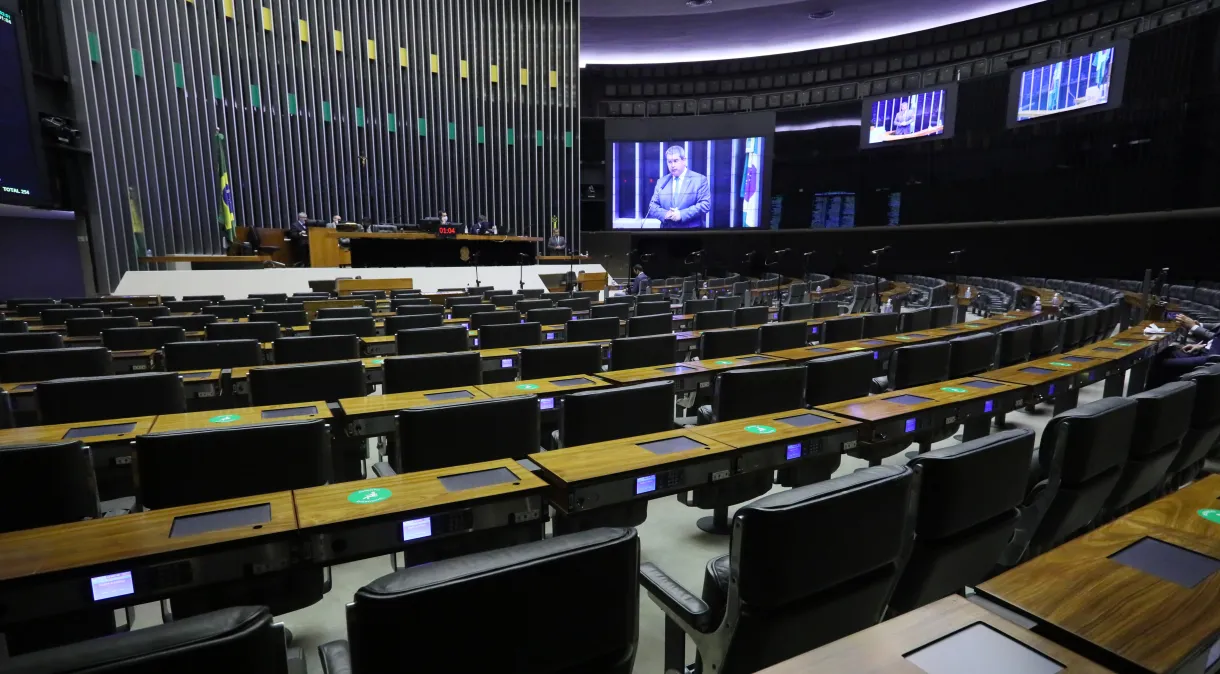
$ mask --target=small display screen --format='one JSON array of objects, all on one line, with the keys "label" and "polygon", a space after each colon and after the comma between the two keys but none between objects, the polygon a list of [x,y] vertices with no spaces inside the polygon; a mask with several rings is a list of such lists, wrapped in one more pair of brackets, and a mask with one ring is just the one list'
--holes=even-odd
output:
[{"label": "small display screen", "polygon": [[813,426],[831,422],[832,420],[812,414],[801,414],[777,419],[777,421],[784,423],[788,425],[801,428]]},{"label": "small display screen", "polygon": [[513,358],[502,358],[501,361],[501,368],[513,368]]},{"label": "small display screen", "polygon": [[989,413],[993,411],[994,404],[992,400],[986,400],[984,407],[984,412]]},{"label": "small display screen", "polygon": [[968,382],[962,383],[961,386],[966,387],[980,389],[991,389],[1003,386],[1003,384],[981,380],[974,380]]},{"label": "small display screen", "polygon": [[1055,384],[1051,384],[1048,389],[1048,395],[1054,395],[1055,393],[1055,389],[1056,385]]},{"label": "small display screen", "polygon": [[408,520],[403,522],[403,542],[410,541],[428,537],[432,535],[432,528],[431,517],[419,518],[421,519]]},{"label": "small display screen", "polygon": [[205,372],[195,373],[185,374],[181,376],[185,380],[203,379],[211,377],[211,373]]},{"label": "small display screen", "polygon": [[990,674],[1055,674],[1064,670],[1062,665],[1028,646],[981,622],[976,622],[945,638],[934,641],[904,655],[904,659],[928,674],[973,674],[986,671]]},{"label": "small display screen", "polygon": [[539,401],[539,410],[554,410],[554,398],[540,398]]},{"label": "small display screen", "polygon": [[15,387],[11,391],[25,391],[34,390],[37,386],[37,384],[22,384]]},{"label": "small display screen", "polygon": [[662,455],[696,449],[706,449],[705,445],[683,436],[639,444],[638,446],[658,455]]},{"label": "small display screen", "polygon": [[819,326],[812,326],[811,329],[811,334],[818,334],[819,330]]},{"label": "small display screen", "polygon": [[63,437],[63,439],[71,439],[93,437],[107,435],[118,435],[132,432],[136,426],[136,422],[128,422],[130,423],[113,424],[97,426],[74,428],[70,429]]},{"label": "small display screen", "polygon": [[134,585],[131,571],[124,571],[118,573],[90,578],[93,600],[97,601],[134,594]]},{"label": "small display screen", "polygon": [[431,401],[440,401],[460,399],[467,399],[474,398],[474,394],[468,391],[453,391],[434,393],[430,393],[424,394],[425,399]]},{"label": "small display screen", "polygon": [[836,350],[832,348],[822,347],[811,347],[807,349],[807,350],[813,353],[832,353]]},{"label": "small display screen", "polygon": [[906,420],[904,428],[904,432],[912,433],[916,431],[916,425],[917,419],[913,418]]},{"label": "small display screen", "polygon": [[912,339],[919,338],[925,338],[929,335],[918,333],[909,333],[904,336]]},{"label": "small display screen", "polygon": [[801,456],[802,445],[798,442],[787,446],[786,451],[786,460],[790,460],[799,459]]},{"label": "small display screen", "polygon": [[671,374],[683,374],[683,373],[695,371],[695,369],[693,368],[681,366],[670,366],[658,368],[659,371]]},{"label": "small display screen", "polygon": [[316,406],[304,406],[298,407],[269,410],[261,410],[261,418],[266,419],[301,416],[312,415],[317,414],[318,411]]},{"label": "small display screen", "polygon": [[1093,350],[1097,351],[1110,352],[1122,352],[1123,350],[1118,348],[1108,347],[1097,347]]},{"label": "small display screen", "polygon": [[1089,357],[1073,356],[1061,356],[1060,360],[1079,363],[1088,362],[1095,359]]},{"label": "small display screen", "polygon": [[438,479],[447,492],[453,492],[501,484],[516,482],[519,478],[510,470],[503,467],[439,477]]},{"label": "small display screen", "polygon": [[638,495],[654,491],[656,487],[656,475],[650,475],[646,476],[643,476],[636,479],[635,494]]},{"label": "small display screen", "polygon": [[879,346],[886,345],[887,342],[880,340],[863,340],[858,343],[866,346]]},{"label": "small display screen", "polygon": [[1054,371],[1048,369],[1036,367],[1028,367],[1020,369],[1020,372],[1031,374],[1039,375],[1043,375],[1054,374]]},{"label": "small display screen", "polygon": [[932,401],[932,399],[913,395],[901,395],[882,399],[885,401],[898,404],[909,405],[919,404]]},{"label": "small display screen", "polygon": [[1150,537],[1145,537],[1108,557],[1117,562],[1186,588],[1193,588],[1220,569],[1220,561],[1206,555]]},{"label": "small display screen", "polygon": [[748,356],[737,359],[739,363],[750,363],[764,361],[769,360],[769,358],[762,356]]},{"label": "small display screen", "polygon": [[568,387],[595,383],[591,380],[586,378],[570,378],[572,379],[552,380],[550,383],[555,386],[562,387]]},{"label": "small display screen", "polygon": [[951,84],[944,87],[915,93],[903,93],[897,96],[868,99],[864,106],[860,145],[864,148],[896,142],[909,142],[934,138],[948,138],[952,136],[956,89]]},{"label": "small display screen", "polygon": [[269,503],[202,513],[174,518],[171,527],[170,538],[195,535],[222,530],[262,525],[271,521],[271,507]]},{"label": "small display screen", "polygon": [[547,332],[546,334],[545,332],[545,339],[548,341],[553,341],[555,338],[555,333],[551,332]]}]

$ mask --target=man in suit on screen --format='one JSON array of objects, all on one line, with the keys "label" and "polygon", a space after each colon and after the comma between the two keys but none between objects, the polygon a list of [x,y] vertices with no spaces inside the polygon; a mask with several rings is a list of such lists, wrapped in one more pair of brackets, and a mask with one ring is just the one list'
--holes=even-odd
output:
[{"label": "man in suit on screen", "polygon": [[675,145],[667,149],[665,155],[668,173],[658,181],[649,205],[647,217],[660,220],[662,229],[699,228],[704,226],[704,217],[710,210],[710,186],[707,177],[688,169],[686,161],[686,152],[683,146]]}]

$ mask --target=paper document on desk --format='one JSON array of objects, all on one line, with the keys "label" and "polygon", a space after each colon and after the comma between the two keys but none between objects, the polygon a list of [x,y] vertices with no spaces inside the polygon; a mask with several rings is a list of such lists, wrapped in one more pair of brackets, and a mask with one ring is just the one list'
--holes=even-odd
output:
[{"label": "paper document on desk", "polygon": [[1144,334],[1164,334],[1168,331],[1160,327],[1159,328],[1156,324],[1152,324],[1144,329]]}]

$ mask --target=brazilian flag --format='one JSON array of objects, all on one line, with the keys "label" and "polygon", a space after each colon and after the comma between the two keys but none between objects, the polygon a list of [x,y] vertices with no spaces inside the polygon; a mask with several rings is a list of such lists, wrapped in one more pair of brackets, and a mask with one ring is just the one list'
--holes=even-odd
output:
[{"label": "brazilian flag", "polygon": [[133,245],[136,258],[151,254],[147,246],[143,224],[142,209],[138,194],[134,186],[128,186],[128,195],[129,209],[132,223]]},{"label": "brazilian flag", "polygon": [[218,211],[218,222],[225,235],[227,243],[231,245],[236,239],[236,225],[234,199],[229,173],[224,135],[218,131],[215,137],[217,149],[217,171],[220,201]]}]

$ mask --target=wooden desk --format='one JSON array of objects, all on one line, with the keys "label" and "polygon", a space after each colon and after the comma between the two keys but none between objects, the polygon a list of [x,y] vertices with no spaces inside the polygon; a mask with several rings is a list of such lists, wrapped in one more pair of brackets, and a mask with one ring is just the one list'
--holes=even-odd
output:
[{"label": "wooden desk", "polygon": [[[1073,674],[1103,674],[1110,671],[1043,637],[1022,628],[958,596],[953,595],[760,671],[760,674],[926,674],[904,656],[974,625],[983,624],[1063,665],[1063,671]],[[986,663],[972,663],[980,673],[987,670]]]},{"label": "wooden desk", "polygon": [[1051,399],[1055,401],[1054,413],[1058,414],[1075,407],[1079,389],[1111,374],[1108,362],[1101,359],[1086,361],[1064,358],[1069,354],[1060,354],[987,372],[985,376],[989,379],[1028,386],[1026,404],[1030,405]]},{"label": "wooden desk", "polygon": [[[0,446],[51,443],[67,439],[69,432],[76,430],[79,435],[75,438],[92,447],[106,443],[127,442],[139,435],[147,433],[156,419],[155,415],[63,424],[34,426],[0,430]],[[111,427],[128,424],[132,426],[120,432]],[[90,429],[97,429],[95,436]]]},{"label": "wooden desk", "polygon": [[750,367],[772,365],[789,365],[783,358],[766,354],[744,354],[744,355],[704,359],[698,361],[703,370],[713,372]]},{"label": "wooden desk", "polygon": [[1215,538],[1220,532],[1220,525],[1199,515],[1199,510],[1215,510],[1220,508],[1220,475],[1213,474],[1203,478],[1186,487],[1159,499],[1129,514],[1124,518],[1136,523],[1170,529],[1186,535]]},{"label": "wooden desk", "polygon": [[770,467],[781,467],[802,459],[842,453],[856,447],[860,422],[822,412],[799,409],[700,426],[696,428],[700,436],[714,440],[739,450],[748,450],[772,446],[776,451],[767,456],[754,456],[749,459],[740,458],[736,467],[736,473],[749,472]]},{"label": "wooden desk", "polygon": [[[572,375],[568,376],[478,385],[476,388],[491,398],[501,398],[532,394],[540,396],[545,396],[549,394],[560,394],[605,387],[611,385],[598,376],[588,375]],[[572,382],[565,385],[558,382]]]},{"label": "wooden desk", "polygon": [[834,344],[820,345],[816,345],[770,352],[766,352],[766,355],[793,361],[807,361],[815,359],[844,353]]},{"label": "wooden desk", "polygon": [[[505,545],[542,539],[542,496],[547,484],[514,461],[506,459],[293,491],[300,527],[308,537],[315,561],[334,563],[407,549],[408,565],[438,558],[434,543],[452,536],[462,536],[460,543],[477,548],[482,544]],[[484,471],[506,470],[514,480],[467,488],[442,483],[442,479]]]},{"label": "wooden desk", "polygon": [[162,256],[140,257],[139,262],[147,264],[168,264],[171,269],[180,270],[249,269],[270,266],[273,258],[269,255],[234,256],[218,255],[164,255]]},{"label": "wooden desk", "polygon": [[[1138,517],[1127,516],[1062,545],[980,585],[979,593],[1039,622],[1034,631],[1061,642],[1066,639],[1083,640],[1077,650],[1100,663],[1128,671],[1153,672],[1201,672],[1220,631],[1220,573],[1212,573],[1189,588],[1119,562],[1109,557],[1147,537],[1215,559],[1220,558],[1220,525],[1207,521],[1204,535],[1189,529],[1171,528],[1178,516],[1167,516],[1196,495],[1191,495],[1174,504],[1143,513]],[[1153,524],[1157,519],[1171,526]]]},{"label": "wooden desk", "polygon": [[344,432],[351,437],[370,437],[390,435],[395,432],[395,414],[401,410],[443,404],[450,404],[490,399],[487,394],[475,387],[471,386],[379,395],[340,399],[338,404],[343,413]]},{"label": "wooden desk", "polygon": [[[401,253],[408,253],[401,261],[402,266],[425,266],[413,262],[433,259],[434,263],[446,266],[465,266],[466,262],[457,255],[460,248],[467,247],[468,251],[491,250],[496,246],[503,247],[508,258],[515,264],[515,252],[526,252],[532,256],[542,239],[535,237],[460,234],[450,238],[441,238],[435,234],[424,232],[403,232],[385,233],[337,231],[322,227],[310,227],[309,232],[310,263],[314,267],[338,267],[361,263],[362,254],[369,251],[364,247],[369,244],[380,245],[385,254],[401,257]],[[340,249],[339,239],[350,239],[351,250]],[[489,254],[488,264],[494,263]],[[413,245],[402,247],[404,243]]]},{"label": "wooden desk", "polygon": [[356,291],[383,290],[390,294],[395,290],[407,290],[414,289],[412,278],[343,278],[336,280],[336,291],[340,297],[349,295]]},{"label": "wooden desk", "polygon": [[[157,433],[190,430],[209,430],[283,422],[333,418],[325,401],[310,402],[203,411],[158,416],[149,433]],[[275,410],[293,410],[298,413],[289,416],[264,418],[262,413]]]},{"label": "wooden desk", "polygon": [[938,341],[944,340],[947,336],[932,330],[926,330],[882,336],[875,339],[896,343],[900,346]]},{"label": "wooden desk", "polygon": [[1128,395],[1132,395],[1143,390],[1153,358],[1159,349],[1160,343],[1146,340],[1129,340],[1112,337],[1061,355],[1066,359],[1089,358],[1099,359],[1108,361],[1099,376],[1105,379],[1104,397],[1123,396],[1123,385],[1126,379],[1126,372],[1131,371],[1130,380],[1127,384]]}]

